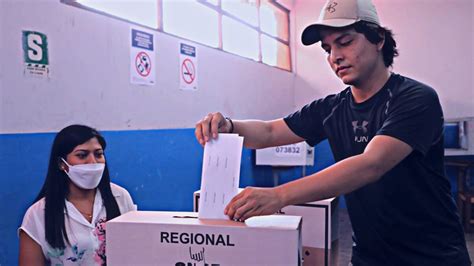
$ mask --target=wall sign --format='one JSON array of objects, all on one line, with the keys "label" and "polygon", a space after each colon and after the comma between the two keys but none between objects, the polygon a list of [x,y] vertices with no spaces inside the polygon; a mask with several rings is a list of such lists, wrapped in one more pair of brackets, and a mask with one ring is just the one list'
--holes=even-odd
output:
[{"label": "wall sign", "polygon": [[198,86],[197,77],[197,51],[196,47],[185,43],[180,43],[180,62],[179,64],[180,68],[179,72],[180,82],[180,89],[185,90],[193,91],[197,90]]},{"label": "wall sign", "polygon": [[132,28],[131,31],[130,63],[130,81],[132,84],[147,85],[154,85],[156,81],[155,80],[155,60],[154,39],[154,34],[138,30]]},{"label": "wall sign", "polygon": [[49,68],[48,47],[47,36],[42,33],[34,31],[22,31],[22,39],[24,55],[24,75],[28,76],[49,77]]}]

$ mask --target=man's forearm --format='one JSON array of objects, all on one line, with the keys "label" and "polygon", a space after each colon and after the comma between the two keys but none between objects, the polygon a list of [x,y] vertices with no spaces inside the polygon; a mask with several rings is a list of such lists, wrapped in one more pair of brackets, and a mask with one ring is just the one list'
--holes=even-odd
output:
[{"label": "man's forearm", "polygon": [[259,120],[233,120],[234,128],[233,132],[238,134],[244,137],[244,146],[248,148],[255,149],[259,149],[269,147],[271,144],[271,139],[272,131],[271,127],[270,122],[263,121]]},{"label": "man's forearm", "polygon": [[286,184],[276,188],[276,191],[279,196],[281,201],[287,205],[302,203],[324,199],[345,194],[353,191],[363,186],[376,181],[388,171],[394,167],[407,157],[413,150],[409,145],[400,140],[389,136],[380,135],[374,137],[368,144],[363,153],[355,156],[349,157],[319,172],[312,175]]},{"label": "man's forearm", "polygon": [[277,146],[290,144],[299,142],[304,140],[302,138],[294,134],[289,128],[283,118],[270,121],[252,120],[234,120],[234,133],[238,133],[239,135],[244,136],[244,144],[246,148],[258,149]]},{"label": "man's forearm", "polygon": [[342,195],[348,193],[377,180],[383,174],[375,165],[366,161],[363,154],[355,156],[350,157],[331,166],[317,173],[288,183],[280,186],[276,188],[277,191],[285,205],[298,204],[315,201]]}]

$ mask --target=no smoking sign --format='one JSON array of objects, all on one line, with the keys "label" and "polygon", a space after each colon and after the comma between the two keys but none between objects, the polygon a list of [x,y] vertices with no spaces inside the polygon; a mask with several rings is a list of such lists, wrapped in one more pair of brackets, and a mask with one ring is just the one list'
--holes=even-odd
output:
[{"label": "no smoking sign", "polygon": [[197,50],[195,46],[188,44],[180,43],[180,60],[179,66],[180,88],[181,90],[196,91],[198,87],[198,77],[197,75],[198,69]]},{"label": "no smoking sign", "polygon": [[191,84],[195,79],[195,67],[193,62],[189,59],[185,59],[182,64],[181,68],[181,72],[183,80],[188,84]]}]

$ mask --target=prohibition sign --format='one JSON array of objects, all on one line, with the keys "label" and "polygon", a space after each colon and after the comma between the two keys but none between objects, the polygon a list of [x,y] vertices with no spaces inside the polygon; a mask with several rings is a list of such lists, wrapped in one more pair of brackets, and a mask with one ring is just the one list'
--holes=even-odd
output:
[{"label": "prohibition sign", "polygon": [[181,67],[182,73],[182,77],[184,81],[188,84],[190,84],[194,81],[195,77],[195,68],[193,63],[190,59],[186,58],[183,62]]},{"label": "prohibition sign", "polygon": [[139,75],[146,77],[150,74],[151,68],[151,61],[149,55],[144,52],[139,52],[136,57],[135,62],[136,69]]}]

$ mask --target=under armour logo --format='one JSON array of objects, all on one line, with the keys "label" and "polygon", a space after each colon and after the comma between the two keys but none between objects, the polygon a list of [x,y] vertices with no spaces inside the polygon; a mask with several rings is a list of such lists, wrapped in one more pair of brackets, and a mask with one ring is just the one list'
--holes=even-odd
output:
[{"label": "under armour logo", "polygon": [[352,121],[352,123],[354,134],[356,134],[357,130],[362,130],[363,134],[366,134],[368,130],[367,129],[367,125],[370,123],[367,121],[362,120],[364,121]]},{"label": "under armour logo", "polygon": [[334,13],[336,11],[335,7],[339,4],[338,3],[334,1],[334,2],[329,3],[326,8],[326,12],[330,13]]}]

